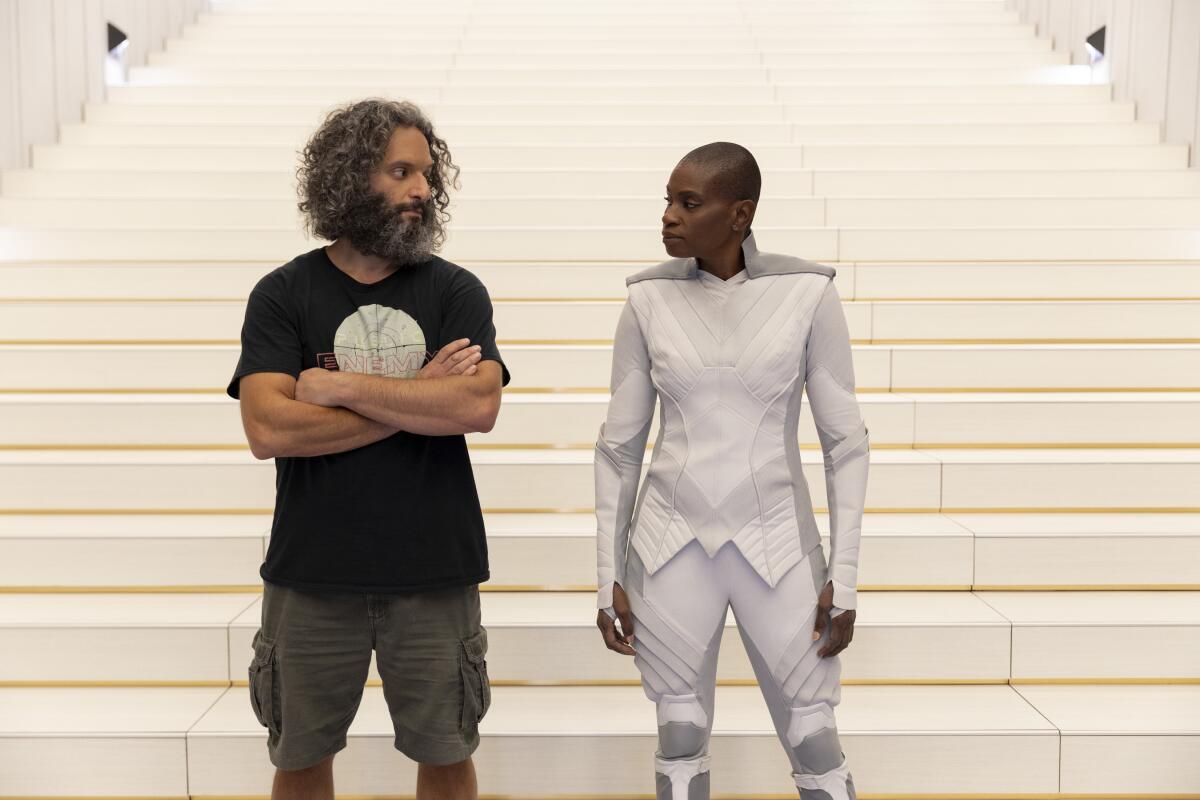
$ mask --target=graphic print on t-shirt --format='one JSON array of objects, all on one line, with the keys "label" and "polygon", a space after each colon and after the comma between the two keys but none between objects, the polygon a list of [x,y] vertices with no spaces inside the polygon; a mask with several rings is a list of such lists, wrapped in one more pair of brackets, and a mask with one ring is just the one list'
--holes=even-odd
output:
[{"label": "graphic print on t-shirt", "polygon": [[334,353],[339,370],[390,377],[411,378],[422,368],[426,353],[426,342],[424,332],[414,318],[400,309],[375,304],[360,307],[340,324],[334,336]]}]

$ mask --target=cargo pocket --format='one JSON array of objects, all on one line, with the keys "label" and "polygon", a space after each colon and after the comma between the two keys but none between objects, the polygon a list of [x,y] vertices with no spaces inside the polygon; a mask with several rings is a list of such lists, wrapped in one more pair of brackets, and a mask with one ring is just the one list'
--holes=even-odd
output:
[{"label": "cargo pocket", "polygon": [[479,633],[462,640],[462,651],[460,659],[463,687],[463,705],[461,725],[464,731],[475,728],[482,719],[490,706],[491,698],[490,685],[486,667],[487,637],[486,630],[481,628]]},{"label": "cargo pocket", "polygon": [[260,724],[276,735],[280,733],[281,728],[280,715],[279,688],[276,678],[276,643],[261,635],[261,630],[255,634],[252,644],[254,656],[248,670],[249,680],[249,691],[252,708]]}]

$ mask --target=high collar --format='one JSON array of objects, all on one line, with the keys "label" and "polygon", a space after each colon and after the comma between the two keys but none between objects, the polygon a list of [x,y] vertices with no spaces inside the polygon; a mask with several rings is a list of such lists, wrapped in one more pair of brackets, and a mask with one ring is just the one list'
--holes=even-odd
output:
[{"label": "high collar", "polygon": [[[761,259],[752,230],[741,244],[741,249],[748,279],[753,279],[762,274]],[[693,279],[698,278],[699,266],[696,257],[691,257],[686,260],[687,277]]]},{"label": "high collar", "polygon": [[[837,271],[834,267],[780,254],[761,253],[758,249],[752,232],[741,243],[747,279],[753,279],[762,276],[801,273],[817,273],[833,279]],[[642,281],[654,279],[681,280],[698,280],[698,261],[694,258],[675,258],[628,276],[625,281],[627,286]]]}]

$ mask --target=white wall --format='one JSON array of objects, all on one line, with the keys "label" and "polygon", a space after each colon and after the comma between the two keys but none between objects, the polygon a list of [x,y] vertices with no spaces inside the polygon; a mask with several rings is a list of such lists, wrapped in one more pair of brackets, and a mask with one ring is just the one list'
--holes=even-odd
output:
[{"label": "white wall", "polygon": [[1200,168],[1200,36],[1200,0],[1009,0],[1009,6],[1018,10],[1023,21],[1037,24],[1039,36],[1052,36],[1057,50],[1071,53],[1073,63],[1088,63],[1089,59],[1084,44],[1087,35],[1102,25],[1107,25],[1107,61],[1116,99],[1135,101],[1138,119],[1163,123],[1165,142],[1190,145],[1192,168]]},{"label": "white wall", "polygon": [[60,123],[81,121],[85,102],[104,100],[105,90],[103,63],[107,48],[107,21],[111,21],[130,38],[125,63],[129,66],[144,64],[148,52],[162,49],[167,38],[178,34],[182,27],[208,6],[207,0],[0,0],[0,168],[28,167],[31,145],[56,142]]}]

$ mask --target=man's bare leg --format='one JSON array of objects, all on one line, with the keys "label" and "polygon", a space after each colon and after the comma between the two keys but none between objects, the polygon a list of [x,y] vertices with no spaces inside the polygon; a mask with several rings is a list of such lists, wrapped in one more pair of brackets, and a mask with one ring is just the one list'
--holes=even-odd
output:
[{"label": "man's bare leg", "polygon": [[333,777],[333,764],[334,756],[331,756],[311,767],[299,770],[276,770],[272,791],[272,800],[334,800]]},{"label": "man's bare leg", "polygon": [[477,786],[476,775],[472,759],[469,757],[463,761],[454,764],[437,766],[419,763],[416,796],[416,800],[477,800]]}]

